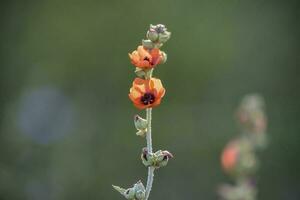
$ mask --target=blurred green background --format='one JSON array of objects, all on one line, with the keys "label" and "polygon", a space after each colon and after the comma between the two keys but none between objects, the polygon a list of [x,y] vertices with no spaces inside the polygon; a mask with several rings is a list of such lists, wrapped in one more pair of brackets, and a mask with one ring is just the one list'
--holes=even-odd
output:
[{"label": "blurred green background", "polygon": [[299,20],[300,10],[299,1],[245,0],[179,0],[151,1],[97,0],[75,1],[59,0],[21,1],[11,0],[0,3],[0,194],[0,200],[27,200],[123,199],[120,195],[111,188],[111,184],[130,186],[140,179],[145,183],[147,171],[139,159],[141,148],[145,146],[145,140],[135,136],[133,114],[144,114],[133,107],[127,96],[134,77],[134,69],[127,55],[139,45],[150,23],[164,23],[172,33],[172,38],[162,49],[168,53],[168,62],[155,70],[155,76],[161,78],[167,91],[162,103],[153,113],[153,135],[154,149],[169,149],[175,156],[166,168],[157,171],[150,199],[169,199],[173,200],[194,199],[217,199],[216,190],[219,184],[231,181],[222,171],[219,161],[221,151],[227,142],[239,133],[234,116],[235,109],[242,97],[249,93],[259,93],[265,97],[269,122],[270,146],[260,156],[262,160],[258,178],[259,200],[300,200],[300,134],[300,93]]}]

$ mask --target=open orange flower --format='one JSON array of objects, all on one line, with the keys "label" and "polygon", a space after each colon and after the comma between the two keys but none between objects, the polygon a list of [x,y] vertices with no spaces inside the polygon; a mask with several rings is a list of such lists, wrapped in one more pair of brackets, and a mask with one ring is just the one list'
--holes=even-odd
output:
[{"label": "open orange flower", "polygon": [[135,79],[130,90],[129,97],[137,108],[142,109],[153,107],[154,107],[160,104],[161,100],[165,93],[165,89],[163,87],[160,79],[153,78],[144,80],[144,79],[139,78],[135,78]]},{"label": "open orange flower", "polygon": [[143,46],[138,46],[137,50],[133,51],[129,56],[133,65],[140,68],[152,68],[154,67],[161,62],[163,58],[163,54],[162,53],[158,48],[154,48],[150,50],[145,49]]}]

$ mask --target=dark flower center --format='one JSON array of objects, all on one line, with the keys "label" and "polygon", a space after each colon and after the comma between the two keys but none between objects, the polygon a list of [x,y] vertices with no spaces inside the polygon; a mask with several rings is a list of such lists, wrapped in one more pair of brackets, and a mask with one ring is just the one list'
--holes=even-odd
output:
[{"label": "dark flower center", "polygon": [[144,105],[148,105],[154,103],[155,99],[155,98],[154,94],[150,93],[145,93],[144,96],[141,97],[141,101]]},{"label": "dark flower center", "polygon": [[147,57],[146,56],[143,60],[150,62],[150,59]]},{"label": "dark flower center", "polygon": [[154,65],[153,62],[150,62],[150,58],[146,57],[142,60],[149,62],[150,65]]}]

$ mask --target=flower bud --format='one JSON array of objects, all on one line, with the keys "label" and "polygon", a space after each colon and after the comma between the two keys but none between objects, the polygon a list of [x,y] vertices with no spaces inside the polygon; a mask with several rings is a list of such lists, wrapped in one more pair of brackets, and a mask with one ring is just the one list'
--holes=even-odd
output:
[{"label": "flower bud", "polygon": [[146,119],[144,119],[138,115],[135,115],[134,118],[134,123],[137,130],[146,130],[147,128],[148,123]]},{"label": "flower bud", "polygon": [[163,45],[161,44],[164,43],[170,39],[171,35],[171,33],[167,31],[167,28],[162,24],[153,25],[151,24],[149,29],[147,33],[147,38],[151,41],[156,44],[160,44],[160,46],[158,47],[156,46],[155,48],[159,48]]},{"label": "flower bud", "polygon": [[160,33],[159,35],[159,39],[157,40],[161,43],[164,43],[168,41],[169,40],[171,36],[171,32],[165,31],[164,33]]},{"label": "flower bud", "polygon": [[163,64],[167,61],[167,54],[165,52],[161,51],[161,59],[160,63]]},{"label": "flower bud", "polygon": [[153,42],[150,40],[142,40],[142,43],[143,47],[147,49],[151,49],[155,47]]},{"label": "flower bud", "polygon": [[143,164],[147,167],[152,166],[156,168],[158,168],[166,166],[170,158],[173,158],[173,156],[170,152],[166,151],[158,150],[157,152],[153,153],[149,153],[147,149],[148,148],[143,148],[142,152],[141,157]]},{"label": "flower bud", "polygon": [[159,36],[159,35],[156,31],[155,29],[151,29],[151,27],[148,31],[146,37],[147,35],[147,38],[153,42],[156,42],[158,40]]},{"label": "flower bud", "polygon": [[143,69],[141,68],[136,67],[135,73],[138,77],[143,78],[144,78],[147,72]]},{"label": "flower bud", "polygon": [[126,189],[120,187],[118,186],[114,186],[113,184],[113,188],[119,192],[121,194],[127,199],[132,200],[143,200],[145,197],[145,188],[141,181],[138,181],[133,187]]},{"label": "flower bud", "polygon": [[150,29],[154,29],[156,32],[160,34],[161,33],[163,33],[168,29],[164,26],[166,25],[160,24],[156,24],[158,25],[150,25]]},{"label": "flower bud", "polygon": [[141,157],[142,161],[143,164],[147,167],[151,166],[153,163],[153,154],[151,154],[149,153],[147,148],[146,147],[142,149]]},{"label": "flower bud", "polygon": [[154,154],[157,154],[157,163],[159,167],[163,167],[166,166],[170,158],[173,158],[173,156],[170,152],[165,150],[166,151],[159,151]]},{"label": "flower bud", "polygon": [[154,48],[158,48],[158,49],[162,47],[163,45],[163,43],[154,43]]}]

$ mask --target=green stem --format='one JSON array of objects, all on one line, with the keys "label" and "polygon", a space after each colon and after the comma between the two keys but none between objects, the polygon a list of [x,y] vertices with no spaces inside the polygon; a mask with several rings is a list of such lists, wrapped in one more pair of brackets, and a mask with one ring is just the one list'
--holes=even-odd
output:
[{"label": "green stem", "polygon": [[[148,153],[153,153],[152,144],[151,128],[152,112],[152,108],[148,108],[147,110],[146,108],[146,117],[148,125],[147,128],[147,132],[146,136],[147,144]],[[149,198],[150,192],[152,188],[153,183],[154,173],[155,168],[153,166],[149,166],[151,167],[148,167],[148,175],[146,189],[146,195],[145,200],[147,200]]]},{"label": "green stem", "polygon": [[[147,128],[146,139],[147,143],[147,147],[148,153],[152,154],[153,153],[152,144],[152,132],[151,128],[152,114],[152,108],[147,108],[146,111]],[[151,167],[148,167],[148,176],[147,180],[145,200],[148,200],[150,193],[150,192],[152,188],[154,176],[154,172],[155,168],[153,166],[149,166]],[[149,72],[149,77],[148,75],[149,80],[152,76],[153,70],[152,68]]]},{"label": "green stem", "polygon": [[148,168],[148,178],[147,182],[146,191],[145,200],[148,200],[150,194],[150,190],[151,191],[154,178],[154,172],[155,168],[151,166],[149,167]]},{"label": "green stem", "polygon": [[152,137],[151,133],[152,135],[151,131],[152,132],[151,128],[152,114],[152,108],[147,108],[146,111],[147,128],[146,138],[147,144],[148,153],[153,153],[152,150],[153,152],[152,147]]}]

